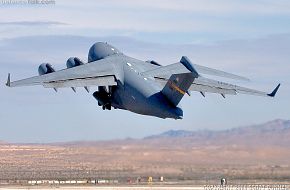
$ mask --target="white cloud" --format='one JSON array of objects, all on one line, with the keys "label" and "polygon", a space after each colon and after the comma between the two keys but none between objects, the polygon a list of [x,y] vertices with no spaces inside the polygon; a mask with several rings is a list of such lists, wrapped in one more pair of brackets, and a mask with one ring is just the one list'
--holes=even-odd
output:
[{"label": "white cloud", "polygon": [[212,38],[212,36],[223,39],[227,38],[231,39],[236,38],[258,37],[269,34],[290,32],[290,27],[286,18],[290,16],[290,3],[284,0],[272,1],[264,0],[246,1],[234,1],[224,0],[218,1],[208,0],[204,1],[178,0],[154,0],[143,1],[125,0],[123,1],[111,0],[101,2],[89,0],[85,1],[79,1],[73,0],[71,1],[57,0],[56,5],[36,7],[32,6],[18,7],[0,7],[1,11],[1,15],[0,22],[32,22],[36,21],[43,22],[55,22],[66,23],[69,25],[39,26],[14,26],[8,28],[0,25],[1,38],[30,35],[40,35],[62,34],[100,36],[108,34],[111,35],[124,35],[140,33],[177,33],[196,34],[196,39],[203,34],[203,38]]},{"label": "white cloud", "polygon": [[247,14],[285,14],[289,15],[290,7],[289,1],[285,0],[278,0],[274,1],[268,0],[260,0],[248,1],[238,0],[234,1],[230,0],[218,0],[220,1],[212,0],[148,0],[144,1],[128,0],[108,0],[101,3],[97,1],[90,0],[80,2],[76,0],[72,1],[69,5],[64,1],[59,0],[56,4],[61,4],[62,6],[77,7],[88,9],[88,7],[93,8],[105,8],[109,9],[112,8],[116,11],[115,7],[120,10],[125,9],[137,10],[146,11],[180,11],[193,12],[207,14],[235,14],[240,13],[244,15]]},{"label": "white cloud", "polygon": [[65,23],[50,21],[13,21],[11,22],[0,22],[0,26],[6,26],[4,27],[11,26],[45,26],[62,25],[66,25]]}]

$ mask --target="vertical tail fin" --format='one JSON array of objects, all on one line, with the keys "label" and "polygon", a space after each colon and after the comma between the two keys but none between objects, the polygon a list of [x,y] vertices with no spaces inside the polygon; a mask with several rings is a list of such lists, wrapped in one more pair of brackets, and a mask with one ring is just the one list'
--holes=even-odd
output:
[{"label": "vertical tail fin", "polygon": [[199,77],[198,76],[198,73],[197,73],[189,59],[187,57],[183,56],[180,62],[182,64],[190,71],[187,73],[175,74],[171,75],[171,76],[167,83],[161,92],[162,92],[163,95],[166,96],[169,101],[176,107],[183,97],[186,92],[187,94],[187,92],[195,78]]}]

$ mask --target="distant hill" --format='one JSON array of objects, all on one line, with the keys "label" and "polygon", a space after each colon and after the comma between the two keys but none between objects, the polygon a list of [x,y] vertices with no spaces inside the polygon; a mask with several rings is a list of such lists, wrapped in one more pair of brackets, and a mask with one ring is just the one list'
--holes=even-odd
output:
[{"label": "distant hill", "polygon": [[180,130],[172,130],[156,135],[146,137],[144,140],[155,142],[158,141],[168,141],[175,142],[179,146],[183,145],[184,146],[200,145],[204,144],[213,145],[243,145],[258,146],[262,145],[285,146],[290,146],[290,120],[284,120],[278,119],[262,124],[235,128],[224,130],[217,131],[209,130],[192,131]]},{"label": "distant hill", "polygon": [[261,124],[216,131],[214,130],[200,130],[196,131],[178,130],[171,130],[158,134],[146,137],[142,139],[130,139],[132,138],[104,141],[78,141],[72,142],[50,143],[50,145],[74,147],[101,146],[105,147],[131,146],[136,146],[168,148],[187,148],[196,147],[213,146],[226,147],[230,146],[257,147],[265,146],[270,147],[274,146],[285,147],[290,147],[290,120],[277,119],[272,121]]},{"label": "distant hill", "polygon": [[290,130],[290,120],[286,120],[278,119],[263,124],[248,126],[235,128],[224,130],[217,131],[209,130],[192,131],[182,130],[170,130],[157,135],[153,135],[151,136],[145,137],[145,139],[162,138],[168,137],[172,138],[183,137],[190,137],[198,135],[201,136],[207,136],[209,137],[218,134],[222,134],[222,133],[230,135],[237,134],[241,135],[250,134],[254,134],[252,133],[258,134],[273,133],[271,132],[278,133],[283,132]]},{"label": "distant hill", "polygon": [[0,139],[0,145],[7,144],[5,141],[1,141]]},{"label": "distant hill", "polygon": [[198,132],[183,130],[171,130],[164,132],[160,134],[156,135],[149,136],[144,138],[145,139],[163,138],[169,138],[186,137],[193,136],[193,135]]}]

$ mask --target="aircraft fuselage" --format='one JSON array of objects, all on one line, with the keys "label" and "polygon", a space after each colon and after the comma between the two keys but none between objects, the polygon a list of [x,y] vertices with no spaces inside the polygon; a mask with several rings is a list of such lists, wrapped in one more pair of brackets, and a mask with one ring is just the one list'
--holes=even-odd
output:
[{"label": "aircraft fuselage", "polygon": [[109,104],[115,108],[128,110],[132,112],[144,115],[148,115],[163,118],[167,118],[182,119],[183,113],[182,109],[171,104],[161,92],[163,87],[154,81],[154,78],[148,78],[141,75],[140,73],[146,70],[146,69],[154,67],[149,63],[142,61],[137,61],[134,58],[134,63],[129,61],[127,57],[126,62],[115,63],[123,66],[123,74],[124,78],[123,83],[119,81],[115,87],[107,91],[111,91],[109,97],[110,100],[101,100],[96,97],[101,104],[105,102]]}]

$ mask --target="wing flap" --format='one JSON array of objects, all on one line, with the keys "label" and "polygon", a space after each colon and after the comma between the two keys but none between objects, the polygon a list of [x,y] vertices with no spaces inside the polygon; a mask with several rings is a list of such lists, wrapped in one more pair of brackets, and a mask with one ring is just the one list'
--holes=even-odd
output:
[{"label": "wing flap", "polygon": [[[258,96],[273,97],[275,96],[280,86],[280,84],[274,89],[272,93],[269,93],[256,90],[235,85],[214,80],[199,76],[199,77],[194,80],[189,89],[189,91],[196,91],[204,93],[211,93],[224,94],[222,95],[228,94],[230,95],[245,94]],[[165,85],[168,80],[169,79],[163,78],[155,77],[155,80],[160,83],[160,84]]]},{"label": "wing flap", "polygon": [[[236,94],[245,94],[258,96],[273,97],[275,96],[280,86],[280,84],[274,89],[272,93],[268,94],[267,92],[260,91],[253,89],[248,88],[219,81],[210,79],[203,77],[199,77],[194,81],[195,85],[200,85],[200,91],[204,92],[208,92],[205,90],[210,87],[213,93],[227,94],[231,94],[235,95]],[[191,86],[190,90],[194,90],[194,88],[195,87]],[[221,93],[221,90],[225,92]]]},{"label": "wing flap", "polygon": [[192,91],[196,91],[204,93],[206,92],[209,93],[213,93],[224,94],[235,95],[238,93],[233,89],[228,89],[211,86],[198,84],[193,83],[190,88],[189,90]]},{"label": "wing flap", "polygon": [[57,81],[47,82],[43,83],[43,86],[46,88],[57,88],[76,87],[81,87],[100,86],[111,86],[118,85],[114,76],[103,76],[101,77],[88,78],[78,79],[69,80]]},{"label": "wing flap", "polygon": [[[191,85],[189,89],[189,91],[195,91],[205,93],[205,92],[210,93],[226,94],[235,95],[237,94],[236,90],[232,89],[228,89],[216,86],[214,86],[207,84],[197,83],[195,78],[195,80]],[[167,83],[167,79],[163,78],[155,78],[156,81],[163,85],[165,85]]]}]

